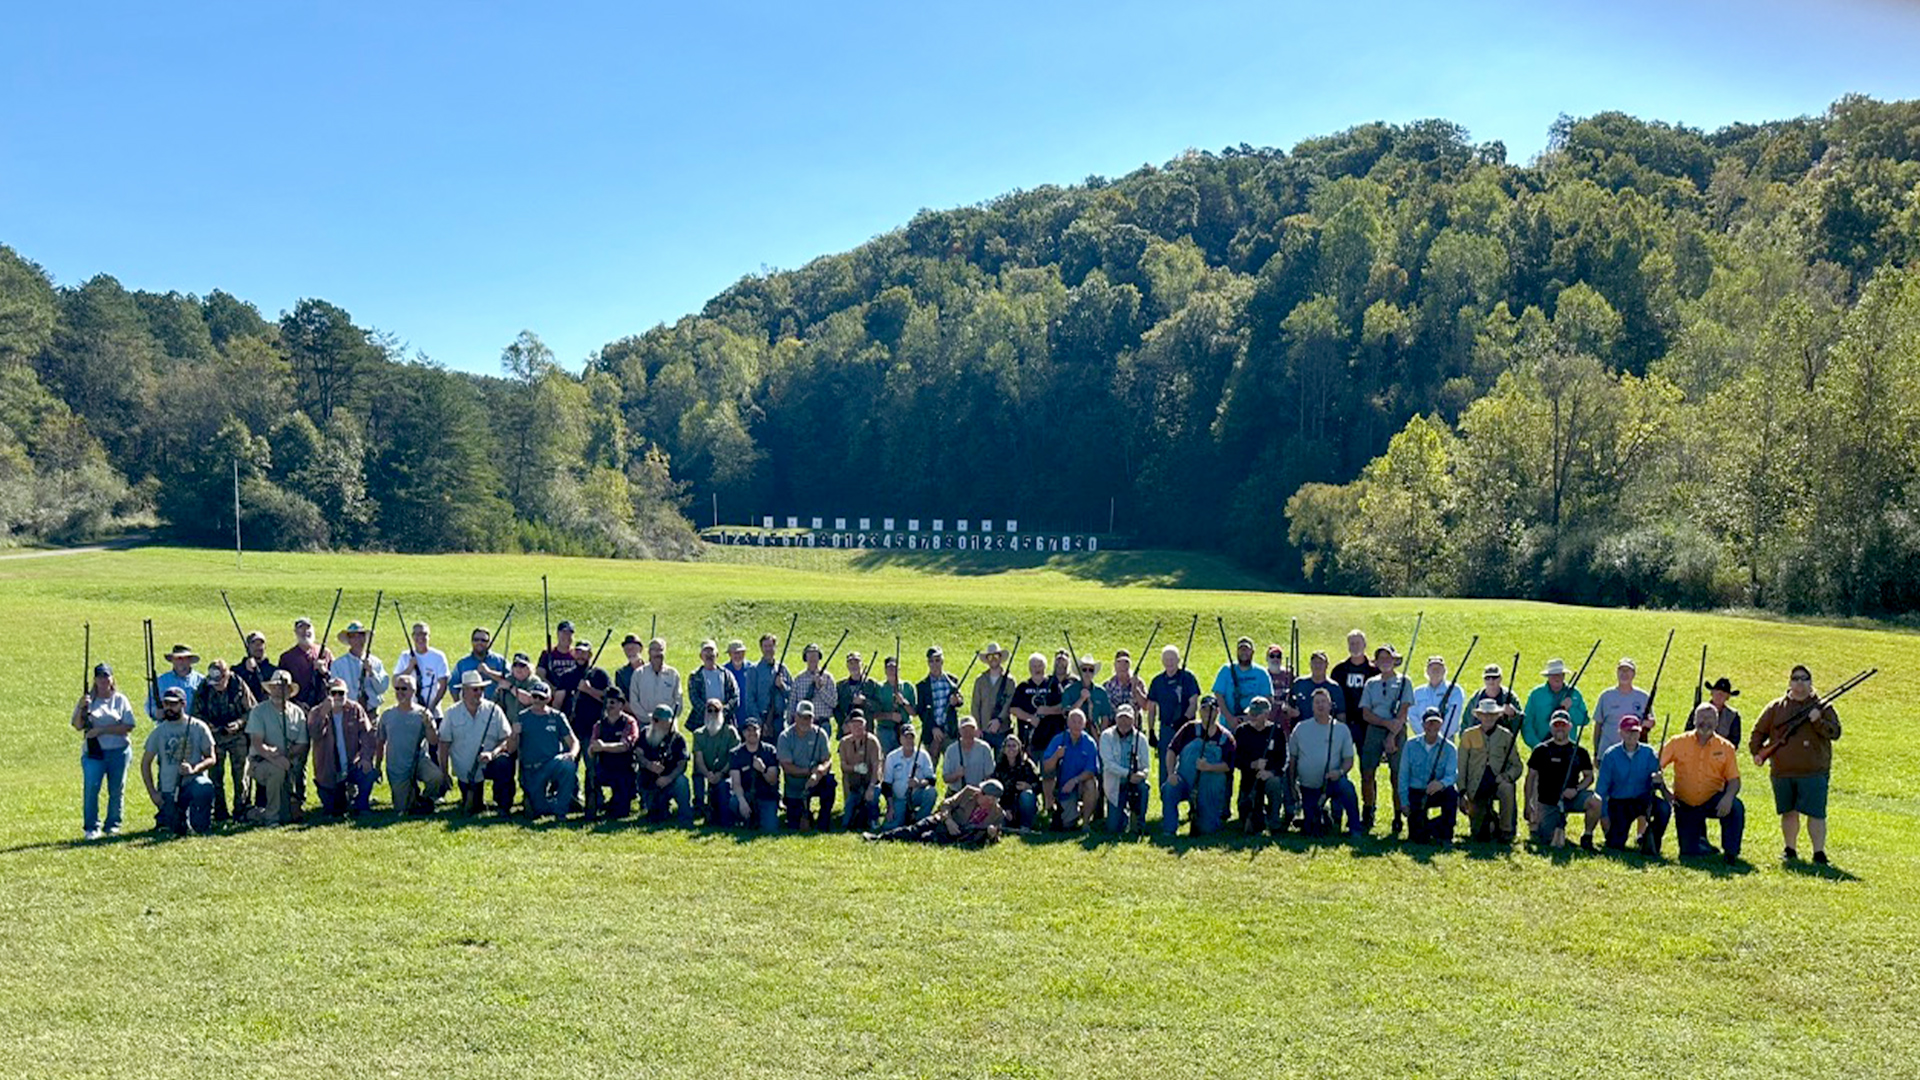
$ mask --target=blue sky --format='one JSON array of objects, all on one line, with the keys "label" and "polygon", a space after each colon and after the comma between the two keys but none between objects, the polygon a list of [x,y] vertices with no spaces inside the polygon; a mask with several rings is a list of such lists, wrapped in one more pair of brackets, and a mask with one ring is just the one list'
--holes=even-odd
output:
[{"label": "blue sky", "polygon": [[489,372],[519,329],[533,329],[574,369],[603,343],[682,316],[746,273],[797,266],[903,224],[919,208],[971,204],[1017,188],[1122,173],[1196,147],[1282,145],[1372,120],[1452,119],[1521,160],[1537,153],[1555,116],[1613,109],[1703,127],[1819,112],[1842,93],[1920,98],[1920,6],[1884,0],[1549,3],[1003,3],[359,3],[7,4],[0,40],[0,238],[68,285],[107,271],[133,289],[234,292],[273,317],[303,296],[324,297],[450,367]]}]

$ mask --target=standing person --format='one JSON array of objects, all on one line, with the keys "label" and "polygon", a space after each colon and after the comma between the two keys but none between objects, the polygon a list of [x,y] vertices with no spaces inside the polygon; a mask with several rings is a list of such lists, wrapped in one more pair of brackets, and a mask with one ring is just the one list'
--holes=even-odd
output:
[{"label": "standing person", "polygon": [[502,681],[493,698],[504,712],[510,728],[518,725],[521,712],[531,705],[529,691],[536,679],[532,672],[531,659],[525,652],[516,652],[509,665],[507,677]]},{"label": "standing person", "polygon": [[1402,802],[1408,814],[1408,840],[1412,843],[1433,844],[1443,848],[1451,848],[1456,829],[1458,802],[1458,761],[1456,748],[1442,737],[1446,720],[1439,706],[1431,706],[1422,714],[1422,735],[1407,746],[1398,783]]},{"label": "standing person", "polygon": [[936,776],[931,756],[921,748],[911,725],[901,728],[899,745],[886,755],[882,768],[882,779],[887,799],[886,828],[895,828],[930,814],[936,801]]},{"label": "standing person", "polygon": [[667,706],[672,717],[679,717],[684,707],[683,687],[680,673],[664,659],[667,645],[664,638],[655,637],[647,644],[648,660],[646,665],[632,675],[627,693],[628,704],[635,716],[651,718],[658,707]]},{"label": "standing person", "polygon": [[1596,761],[1604,763],[1606,754],[1622,741],[1618,723],[1628,715],[1637,719],[1645,716],[1649,702],[1648,692],[1634,685],[1637,668],[1632,658],[1621,658],[1616,669],[1617,684],[1601,692],[1596,700],[1593,713],[1594,725],[1593,755]]},{"label": "standing person", "polygon": [[746,646],[741,639],[732,639],[727,646],[728,661],[722,666],[733,679],[739,695],[734,707],[728,718],[730,723],[737,729],[741,713],[748,711],[745,695],[748,666],[746,662]]},{"label": "standing person", "polygon": [[1315,690],[1309,700],[1310,720],[1297,726],[1287,745],[1287,769],[1300,789],[1304,816],[1303,833],[1317,837],[1339,828],[1343,816],[1349,837],[1360,836],[1358,800],[1352,782],[1346,777],[1357,761],[1350,727],[1335,718],[1335,692],[1323,687]]},{"label": "standing person", "polygon": [[[637,763],[635,753],[640,737],[637,720],[628,712],[619,688],[609,688],[606,692],[607,705],[595,721],[586,746],[592,760],[587,772],[587,783],[599,787],[589,798],[596,800],[608,792],[606,801],[600,803],[602,817],[612,820],[623,820],[631,814],[637,791]],[[731,735],[732,727],[723,725],[722,730]]]},{"label": "standing person", "polygon": [[1098,804],[1101,767],[1097,740],[1087,732],[1089,718],[1083,709],[1076,707],[1067,712],[1067,728],[1050,743],[1043,761],[1043,773],[1054,777],[1055,822],[1058,827],[1076,830],[1087,825],[1090,810]]},{"label": "standing person", "polygon": [[1132,669],[1130,651],[1121,647],[1113,657],[1114,675],[1102,684],[1113,713],[1101,727],[1102,732],[1117,721],[1118,711],[1122,706],[1131,708],[1137,717],[1145,707],[1147,696],[1147,686]]},{"label": "standing person", "polygon": [[373,788],[379,774],[376,732],[372,721],[358,702],[351,699],[347,682],[335,679],[330,687],[327,702],[307,712],[307,733],[318,750],[311,753],[314,782],[322,803],[322,812],[332,818],[347,814],[357,817],[368,812]]},{"label": "standing person", "polygon": [[1551,737],[1551,716],[1557,712],[1565,712],[1574,728],[1583,728],[1591,719],[1582,692],[1568,683],[1566,665],[1561,658],[1552,658],[1541,672],[1545,682],[1528,695],[1522,717],[1520,733],[1524,744],[1531,749],[1543,744]]},{"label": "standing person", "polygon": [[792,674],[778,658],[779,639],[771,633],[763,633],[758,640],[762,658],[748,669],[746,679],[742,686],[742,712],[762,719],[762,738],[769,740],[777,738],[779,726],[783,726],[787,693],[791,685]]},{"label": "standing person", "polygon": [[1009,732],[997,757],[992,779],[1002,783],[1008,828],[1036,829],[1039,825],[1039,807],[1042,782],[1039,767],[1028,752],[1018,734]]},{"label": "standing person", "polygon": [[1156,750],[1156,782],[1163,790],[1168,782],[1168,765],[1170,760],[1165,751],[1177,733],[1196,718],[1201,693],[1197,678],[1183,665],[1180,650],[1169,643],[1161,652],[1162,672],[1156,674],[1149,685],[1147,700],[1147,729],[1150,746]]},{"label": "standing person", "polygon": [[1345,719],[1356,748],[1364,746],[1368,727],[1360,703],[1368,682],[1380,674],[1379,669],[1368,656],[1366,635],[1356,628],[1347,635],[1349,655],[1332,669],[1331,676],[1341,689],[1341,696],[1336,713]]},{"label": "standing person", "polygon": [[394,675],[405,674],[412,675],[416,682],[415,701],[434,719],[439,719],[441,705],[450,685],[451,669],[448,659],[443,651],[431,645],[431,630],[426,622],[414,622],[410,628],[410,645],[396,662]]},{"label": "standing person", "polygon": [[912,684],[901,681],[899,657],[887,657],[884,669],[885,679],[874,690],[871,701],[877,736],[884,752],[889,754],[902,743],[900,733],[903,729],[911,730],[917,711],[916,689]]},{"label": "standing person", "polygon": [[577,790],[575,759],[580,747],[570,726],[563,714],[551,708],[552,689],[545,681],[535,677],[527,687],[528,705],[521,713],[502,749],[502,753],[517,756],[520,767],[520,785],[524,789],[527,816],[530,822],[550,813],[556,822],[564,822]]},{"label": "standing person", "polygon": [[395,811],[409,815],[430,815],[438,799],[445,791],[446,776],[434,760],[440,740],[430,711],[417,700],[414,675],[395,675],[391,683],[396,703],[381,714],[375,730],[375,772],[384,764],[390,795]]},{"label": "standing person", "polygon": [[1219,722],[1220,708],[1216,699],[1208,694],[1199,703],[1199,719],[1187,723],[1174,735],[1165,751],[1169,781],[1163,788],[1163,832],[1170,837],[1177,833],[1181,803],[1190,803],[1191,836],[1217,832],[1223,824],[1227,798],[1227,774],[1231,771],[1235,747],[1233,738]]},{"label": "standing person", "polygon": [[146,710],[150,720],[158,721],[160,704],[155,694],[163,695],[169,689],[180,689],[184,701],[192,703],[204,677],[193,669],[193,665],[199,662],[200,656],[186,644],[175,644],[164,657],[171,665],[170,670],[159,673],[146,703]]},{"label": "standing person", "polygon": [[470,636],[470,652],[453,664],[449,677],[455,685],[464,689],[466,673],[478,672],[488,687],[496,687],[503,683],[507,677],[508,665],[506,658],[491,649],[492,633],[483,627],[474,627]]},{"label": "standing person", "polygon": [[1232,731],[1247,719],[1249,703],[1256,697],[1266,697],[1271,702],[1274,690],[1269,671],[1254,664],[1255,648],[1251,637],[1241,636],[1237,642],[1233,661],[1220,667],[1213,684],[1213,694],[1223,707],[1222,724]]},{"label": "standing person", "polygon": [[[223,660],[216,659],[209,664],[207,675],[191,703],[190,714],[206,724],[215,741],[216,756],[210,775],[214,797],[212,820],[216,824],[243,819],[251,806],[245,768],[249,745],[245,730],[246,719],[258,701],[239,676],[231,672]],[[228,796],[230,787],[232,798],[230,807]]]},{"label": "standing person", "polygon": [[1377,771],[1384,761],[1389,772],[1389,788],[1394,814],[1390,835],[1399,837],[1404,822],[1400,786],[1402,749],[1411,703],[1412,682],[1396,670],[1401,656],[1391,644],[1384,644],[1375,649],[1374,662],[1379,671],[1363,689],[1360,706],[1366,729],[1360,748],[1362,810],[1361,827],[1363,832],[1371,832],[1376,821]]},{"label": "standing person", "polygon": [[851,831],[866,831],[877,827],[881,819],[880,802],[882,769],[884,762],[879,740],[867,731],[865,713],[857,709],[849,714],[844,735],[839,742],[838,753],[845,792],[842,828]]},{"label": "standing person", "polygon": [[928,747],[930,756],[941,753],[957,729],[959,710],[963,697],[958,677],[944,670],[944,652],[936,645],[925,650],[929,674],[915,685],[915,701],[921,726],[922,743]]},{"label": "standing person", "polygon": [[1446,662],[1443,656],[1429,656],[1426,666],[1426,682],[1414,689],[1412,715],[1423,717],[1429,708],[1441,709],[1442,715],[1441,740],[1452,744],[1460,734],[1465,705],[1464,692],[1457,686],[1450,686],[1446,674]]},{"label": "standing person", "polygon": [[985,670],[975,679],[970,691],[971,714],[980,721],[982,737],[999,753],[1007,736],[1014,732],[1010,710],[1012,687],[1007,681],[1011,676],[1006,668],[1007,652],[998,642],[989,642],[980,654],[986,665]]},{"label": "standing person", "polygon": [[779,826],[781,764],[774,746],[762,740],[762,722],[758,716],[749,714],[742,723],[742,743],[734,750],[731,760],[730,776],[735,808],[734,814],[743,826],[767,833],[775,832]]},{"label": "standing person", "polygon": [[[815,701],[803,696],[795,705],[789,727],[781,733],[776,749],[780,768],[784,778],[782,791],[788,829],[802,831],[826,829],[831,823],[836,787],[832,772],[832,750],[828,735],[814,724]],[[808,672],[803,672],[799,680],[805,680],[809,672],[817,672],[818,648],[813,646]]]},{"label": "standing person", "polygon": [[[703,705],[711,700],[719,700],[722,704],[722,717],[730,726],[737,725],[740,708],[740,688],[732,673],[725,667],[717,663],[717,645],[712,639],[702,641],[700,648],[701,665],[687,678],[687,692],[691,701]],[[689,716],[687,726],[689,730],[697,728],[704,722],[702,716]]]},{"label": "standing person", "polygon": [[1641,740],[1648,725],[1637,716],[1626,715],[1616,721],[1621,740],[1603,754],[1599,763],[1596,793],[1602,801],[1606,846],[1611,850],[1624,850],[1633,824],[1640,821],[1639,851],[1657,857],[1670,816],[1670,809],[1657,787],[1662,768],[1656,753]]},{"label": "standing person", "polygon": [[1585,747],[1569,740],[1572,720],[1565,711],[1555,711],[1549,721],[1550,738],[1533,749],[1527,763],[1526,794],[1528,822],[1533,825],[1535,841],[1558,849],[1565,845],[1567,821],[1572,814],[1584,813],[1586,824],[1580,846],[1587,851],[1595,851],[1593,835],[1601,817],[1601,803],[1589,787],[1594,772],[1591,756]]},{"label": "standing person", "polygon": [[486,696],[489,679],[477,666],[460,674],[458,701],[447,709],[440,726],[442,767],[460,783],[462,808],[469,814],[478,814],[485,804],[485,786],[491,781],[494,805],[502,816],[510,813],[515,794],[514,761],[499,753],[510,732],[504,710]]},{"label": "standing person", "polygon": [[724,827],[735,823],[731,818],[730,770],[734,750],[742,740],[734,725],[727,721],[725,706],[719,698],[708,698],[704,708],[704,720],[694,734],[692,760],[695,775],[692,795],[693,815],[709,826]]},{"label": "standing person", "polygon": [[1487,664],[1483,670],[1483,684],[1466,703],[1466,709],[1477,719],[1481,716],[1480,702],[1491,701],[1497,706],[1498,722],[1511,733],[1518,734],[1522,712],[1520,700],[1503,684],[1503,673],[1499,664]]},{"label": "standing person", "polygon": [[656,706],[649,725],[638,742],[640,804],[649,823],[662,823],[672,819],[679,825],[689,826],[694,822],[687,771],[689,755],[685,738],[674,727],[672,713],[664,706]]},{"label": "standing person", "polygon": [[[215,757],[212,733],[203,722],[186,714],[186,695],[179,686],[172,686],[162,691],[160,718],[145,740],[141,769],[144,785],[156,809],[156,827],[184,835],[190,833],[205,834],[211,831],[211,813],[214,800],[213,786],[205,774],[213,767]],[[159,765],[157,783],[155,772],[156,760]]]},{"label": "standing person", "polygon": [[312,621],[302,615],[293,621],[294,643],[280,655],[277,661],[277,670],[289,672],[295,690],[289,700],[305,709],[324,703],[331,680],[331,668],[334,658],[327,644],[315,641]]},{"label": "standing person", "polygon": [[865,715],[879,686],[869,676],[865,659],[857,650],[846,653],[847,677],[836,684],[833,714],[836,729],[844,735],[851,712],[857,709]]},{"label": "standing person", "polygon": [[1017,684],[1012,691],[1009,708],[1016,734],[1023,743],[1032,743],[1042,713],[1057,703],[1055,690],[1046,674],[1046,659],[1041,653],[1035,652],[1028,657],[1028,678]]},{"label": "standing person", "polygon": [[1303,714],[1293,710],[1291,692],[1297,675],[1289,664],[1283,648],[1278,643],[1268,645],[1266,652],[1266,668],[1273,692],[1270,697],[1271,709],[1274,723],[1288,732]]},{"label": "standing person", "polygon": [[631,702],[634,698],[633,680],[640,670],[647,665],[646,646],[637,635],[630,632],[624,635],[621,646],[626,663],[614,671],[614,685],[621,693],[623,700]]},{"label": "standing person", "polygon": [[1116,835],[1145,832],[1148,801],[1148,768],[1153,756],[1147,736],[1137,727],[1135,708],[1131,705],[1116,706],[1114,724],[1099,735],[1099,751],[1107,809],[1107,829]]},{"label": "standing person", "polygon": [[[1736,747],[1741,744],[1741,714],[1731,706],[1730,699],[1739,696],[1739,691],[1734,688],[1729,678],[1723,675],[1705,687],[1710,693],[1709,703],[1714,711],[1714,731]],[[1688,716],[1686,730],[1691,731],[1695,724],[1694,714]]]},{"label": "standing person", "polygon": [[100,792],[103,784],[107,791],[105,835],[117,835],[122,828],[124,781],[130,758],[129,736],[136,726],[136,714],[129,700],[118,691],[112,668],[105,662],[94,666],[92,691],[78,699],[71,718],[71,727],[83,737],[83,836],[90,841],[101,836],[99,810]]},{"label": "standing person", "polygon": [[231,666],[233,674],[244,684],[255,703],[265,699],[265,682],[278,667],[266,657],[267,640],[265,634],[256,630],[247,632],[244,638],[245,656],[236,664]]},{"label": "standing person", "polygon": [[[823,651],[817,643],[809,642],[802,649],[803,670],[794,678],[788,697],[786,726],[792,726],[797,722],[799,707],[802,702],[811,703],[810,716],[816,721],[820,716],[830,716],[837,703],[837,689],[830,674],[822,669]],[[818,728],[818,723],[809,723],[810,728]]]},{"label": "standing person", "polygon": [[552,691],[551,707],[563,714],[570,714],[572,697],[581,676],[580,665],[574,654],[575,627],[570,620],[564,619],[557,624],[550,647],[541,653],[535,666],[535,675],[547,683]]},{"label": "standing person", "polygon": [[302,801],[293,784],[294,776],[305,768],[308,742],[306,711],[293,701],[294,677],[284,663],[265,683],[269,696],[250,712],[246,728],[251,744],[247,770],[258,786],[260,801],[253,811],[256,822],[282,825],[292,820]]},{"label": "standing person", "polygon": [[1514,745],[1517,735],[1502,723],[1507,710],[1495,696],[1476,697],[1474,712],[1477,723],[1462,733],[1458,745],[1460,799],[1469,822],[1469,840],[1479,844],[1491,840],[1510,845],[1517,834],[1515,795],[1522,773],[1522,761]]},{"label": "standing person", "polygon": [[1286,793],[1285,769],[1286,737],[1279,726],[1272,722],[1272,702],[1264,694],[1249,702],[1247,720],[1234,729],[1235,753],[1233,763],[1239,774],[1238,814],[1241,826],[1247,833],[1257,834],[1263,831],[1284,832],[1287,822],[1284,812]]},{"label": "standing person", "polygon": [[1776,811],[1780,815],[1783,844],[1783,862],[1797,862],[1801,820],[1804,816],[1812,847],[1814,864],[1826,865],[1829,861],[1826,851],[1828,791],[1833,757],[1832,744],[1842,736],[1841,721],[1833,707],[1817,704],[1810,670],[1802,664],[1792,667],[1788,691],[1765,708],[1753,727],[1748,748],[1758,765],[1764,749],[1771,755],[1763,760],[1769,767]]},{"label": "standing person", "polygon": [[977,785],[993,775],[995,764],[993,752],[978,736],[978,724],[972,717],[963,717],[960,722],[959,737],[947,747],[941,758],[941,774],[949,792],[968,785]]},{"label": "standing person", "polygon": [[578,740],[584,746],[593,739],[595,728],[610,707],[609,702],[614,689],[612,678],[607,671],[593,664],[593,646],[584,640],[576,640],[573,645],[577,678],[568,712],[571,725]]},{"label": "standing person", "polygon": [[1692,715],[1688,735],[1665,742],[1658,757],[1661,768],[1673,766],[1673,814],[1680,856],[1684,858],[1711,855],[1716,851],[1706,840],[1706,822],[1712,819],[1720,820],[1723,859],[1729,865],[1739,862],[1744,830],[1745,808],[1738,796],[1741,786],[1736,746],[1715,732],[1709,706],[1704,704]]},{"label": "standing person", "polygon": [[371,634],[361,623],[353,621],[336,636],[349,650],[334,660],[331,669],[332,677],[347,683],[349,698],[359,704],[370,717],[381,712],[383,698],[390,687],[390,678],[380,660],[366,651]]}]

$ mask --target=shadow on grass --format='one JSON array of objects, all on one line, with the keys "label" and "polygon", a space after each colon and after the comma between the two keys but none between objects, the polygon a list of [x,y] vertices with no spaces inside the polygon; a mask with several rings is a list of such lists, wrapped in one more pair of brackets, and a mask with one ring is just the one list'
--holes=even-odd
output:
[{"label": "shadow on grass", "polygon": [[1804,877],[1820,878],[1834,881],[1855,882],[1863,880],[1859,876],[1831,864],[1823,865],[1810,862],[1796,862],[1782,863],[1782,870]]},{"label": "shadow on grass", "polygon": [[1142,585],[1179,589],[1271,591],[1277,584],[1216,556],[1153,550],[1063,554],[960,551],[868,550],[854,555],[849,564],[856,571],[895,567],[963,577],[992,575],[1016,570],[1049,569],[1076,579],[1112,586]]}]

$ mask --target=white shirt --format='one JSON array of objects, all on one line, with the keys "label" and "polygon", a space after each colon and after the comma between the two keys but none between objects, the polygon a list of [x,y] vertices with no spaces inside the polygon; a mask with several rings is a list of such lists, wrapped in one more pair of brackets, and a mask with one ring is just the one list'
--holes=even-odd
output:
[{"label": "white shirt", "polygon": [[896,797],[906,797],[911,779],[918,779],[931,783],[935,778],[934,768],[929,753],[917,747],[911,760],[904,756],[902,748],[897,747],[886,755],[882,774],[885,787]]},{"label": "white shirt", "polygon": [[1121,788],[1130,778],[1131,771],[1152,772],[1154,759],[1146,735],[1138,728],[1123,736],[1116,725],[1102,732],[1099,738],[1099,750],[1105,784],[1110,803],[1118,800]]},{"label": "white shirt", "polygon": [[430,647],[424,654],[417,654],[410,648],[396,659],[394,674],[415,674],[417,685],[416,700],[422,703],[434,702],[438,706],[434,696],[447,684],[451,669],[445,653],[438,649]]},{"label": "white shirt", "polygon": [[657,705],[667,704],[676,718],[682,714],[683,694],[680,674],[673,666],[664,664],[657,673],[649,663],[631,675],[629,686],[630,706],[644,727],[650,724],[653,710]]},{"label": "white shirt", "polygon": [[1426,710],[1430,707],[1441,708],[1443,716],[1440,736],[1443,741],[1453,741],[1459,731],[1464,707],[1464,693],[1456,684],[1443,707],[1441,698],[1447,695],[1448,686],[1444,683],[1437,687],[1425,683],[1415,688],[1412,695],[1413,704],[1409,714],[1409,729],[1417,733],[1422,730],[1421,726]]},{"label": "white shirt", "polygon": [[446,710],[439,729],[442,742],[448,745],[450,770],[455,778],[472,778],[479,754],[497,749],[508,738],[508,727],[504,712],[498,704],[483,698],[477,710],[470,712],[462,699]]},{"label": "white shirt", "polygon": [[363,659],[348,651],[334,659],[330,671],[332,676],[345,682],[349,698],[360,703],[370,716],[378,715],[383,697],[390,685],[390,679],[378,657],[370,655]]}]

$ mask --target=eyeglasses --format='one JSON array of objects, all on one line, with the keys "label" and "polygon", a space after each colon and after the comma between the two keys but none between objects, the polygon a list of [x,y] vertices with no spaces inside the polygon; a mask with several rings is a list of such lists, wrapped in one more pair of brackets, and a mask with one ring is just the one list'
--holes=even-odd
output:
[{"label": "eyeglasses", "polygon": [[1790,681],[1796,683],[1809,683],[1812,681],[1810,676],[1806,675],[1794,675],[1790,677]]}]

